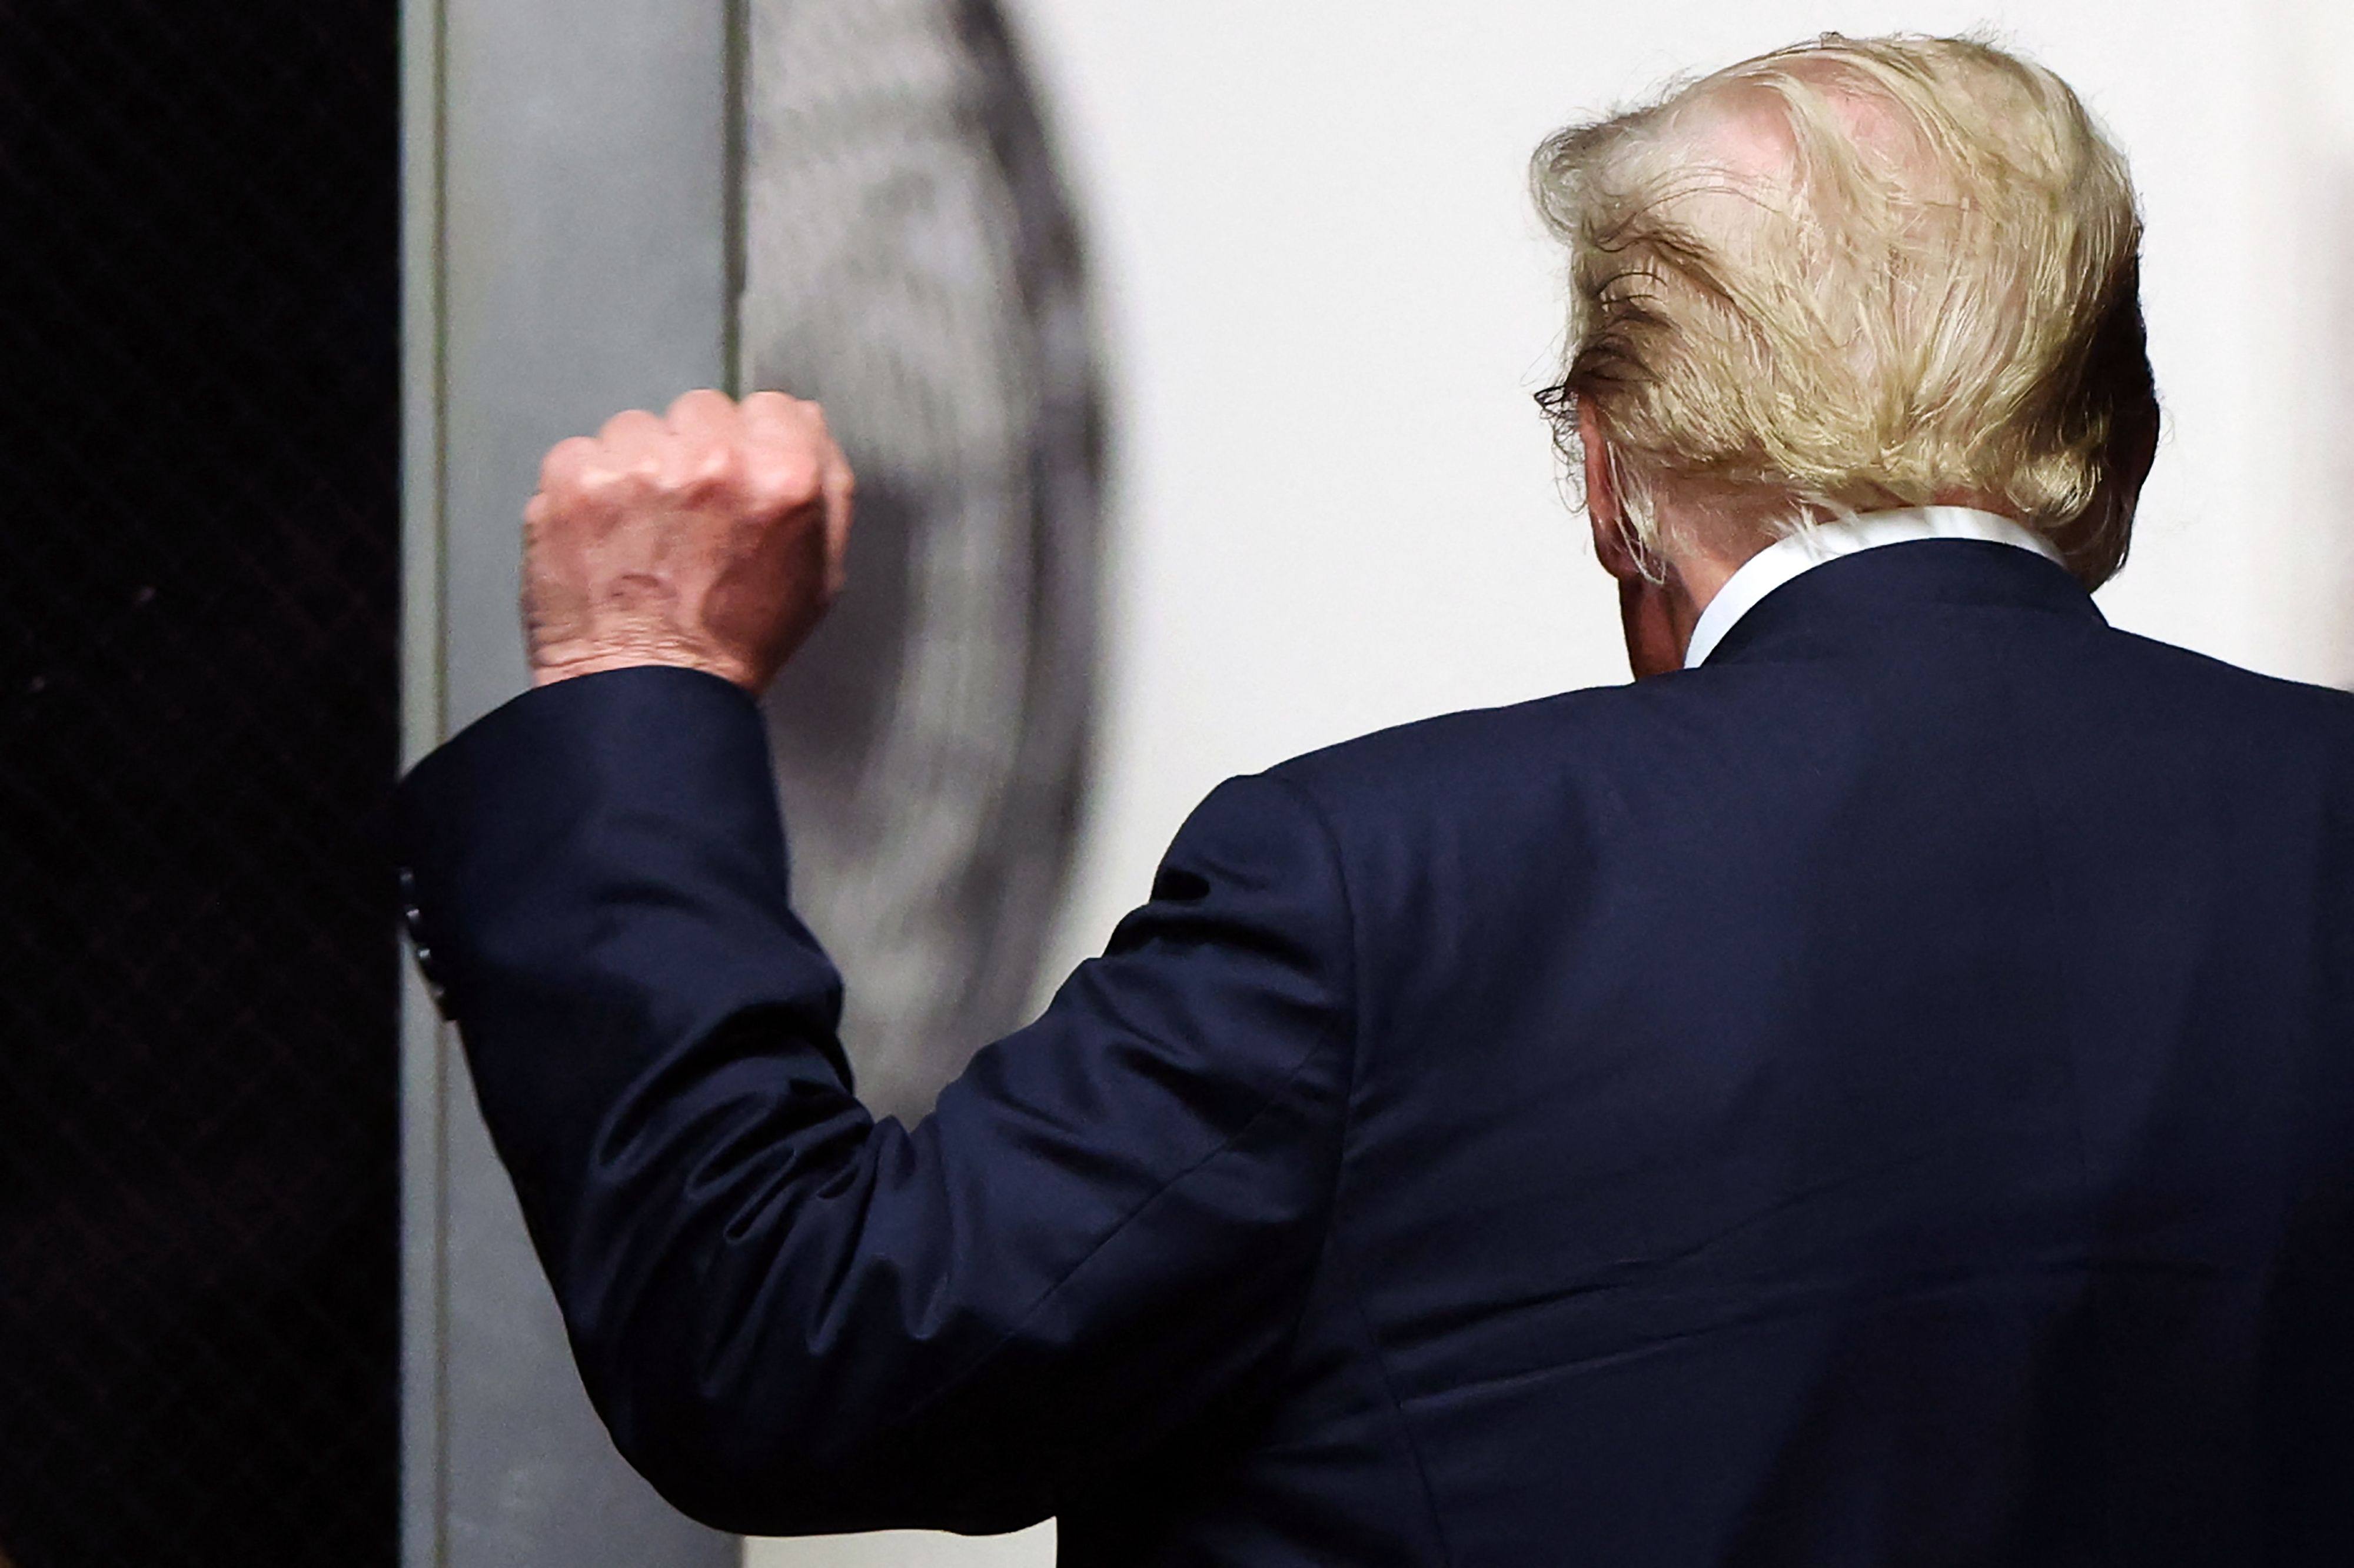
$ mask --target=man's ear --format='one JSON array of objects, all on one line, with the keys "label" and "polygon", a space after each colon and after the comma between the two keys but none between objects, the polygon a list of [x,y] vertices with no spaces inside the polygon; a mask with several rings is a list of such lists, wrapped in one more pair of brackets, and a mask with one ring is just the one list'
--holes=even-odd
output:
[{"label": "man's ear", "polygon": [[2136,409],[2115,444],[2118,453],[2114,467],[2117,482],[2129,505],[2137,502],[2155,461],[2162,429],[2162,415],[2154,396]]},{"label": "man's ear", "polygon": [[1576,409],[1585,500],[1597,559],[1606,571],[1622,582],[1645,576],[1628,539],[1622,497],[1618,494],[1606,432],[1591,400],[1579,398]]}]

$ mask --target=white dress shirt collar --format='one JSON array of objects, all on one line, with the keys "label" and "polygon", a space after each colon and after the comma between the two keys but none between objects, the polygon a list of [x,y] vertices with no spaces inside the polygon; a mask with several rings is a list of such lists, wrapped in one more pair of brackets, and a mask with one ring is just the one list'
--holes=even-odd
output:
[{"label": "white dress shirt collar", "polygon": [[1776,588],[1830,559],[1884,546],[1934,538],[1959,538],[2002,544],[2031,551],[2058,563],[2062,558],[2049,542],[2017,522],[1991,513],[1956,506],[1931,506],[1872,513],[1815,524],[1770,545],[1736,569],[1704,608],[1694,627],[1684,659],[1684,668],[1699,667],[1744,614]]}]

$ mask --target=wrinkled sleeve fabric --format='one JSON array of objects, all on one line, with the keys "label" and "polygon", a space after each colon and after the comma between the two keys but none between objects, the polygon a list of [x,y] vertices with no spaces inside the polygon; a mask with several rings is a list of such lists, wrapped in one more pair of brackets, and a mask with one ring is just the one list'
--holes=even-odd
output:
[{"label": "wrinkled sleeve fabric", "polygon": [[578,678],[520,697],[423,762],[400,789],[400,846],[419,935],[467,1049],[482,1109],[557,1294],[588,1389],[623,1454],[684,1510],[719,1527],[766,1534],[907,1526],[991,1531],[1030,1523],[1124,1480],[1137,1464],[1230,1440],[1265,1403],[1316,1266],[1336,1179],[1352,1051],[1353,930],[1333,842],[1312,802],[1279,777],[1232,779],[1206,799],[1172,843],[1150,895],[1031,1026],[983,1050],[922,1123],[875,1122],[855,1098],[836,1034],[842,982],[789,905],[785,848],[758,709],[726,683],[691,672],[643,668]]}]

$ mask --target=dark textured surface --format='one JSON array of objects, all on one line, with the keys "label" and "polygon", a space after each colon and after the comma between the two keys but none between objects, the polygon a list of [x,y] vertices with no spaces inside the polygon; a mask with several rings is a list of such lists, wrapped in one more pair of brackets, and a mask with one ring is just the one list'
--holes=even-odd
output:
[{"label": "dark textured surface", "polygon": [[395,953],[375,822],[396,760],[397,366],[396,7],[262,1],[227,6],[0,5],[0,1547],[23,1568],[148,1562],[362,1565],[393,1559],[396,1458]]}]

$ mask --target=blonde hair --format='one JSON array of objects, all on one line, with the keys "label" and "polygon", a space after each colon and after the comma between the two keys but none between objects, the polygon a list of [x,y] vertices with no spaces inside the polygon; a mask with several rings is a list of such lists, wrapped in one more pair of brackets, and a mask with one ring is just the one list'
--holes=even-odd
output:
[{"label": "blonde hair", "polygon": [[1701,514],[1767,502],[1768,525],[1787,531],[1826,517],[1967,494],[2048,536],[2088,587],[2115,573],[2129,544],[2135,476],[2114,480],[2136,441],[2155,437],[2156,405],[2137,296],[2139,216],[2126,164],[2069,87],[2052,72],[1978,40],[1904,36],[1859,40],[1829,36],[1717,71],[1638,109],[1557,132],[1534,155],[1532,178],[1540,212],[1569,249],[1571,315],[1563,378],[1540,397],[1575,471],[1580,404],[1599,418],[1638,556],[1657,558],[1659,495],[1671,491]]}]

